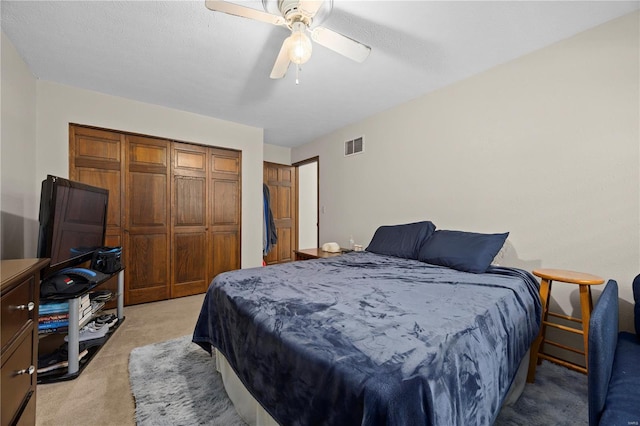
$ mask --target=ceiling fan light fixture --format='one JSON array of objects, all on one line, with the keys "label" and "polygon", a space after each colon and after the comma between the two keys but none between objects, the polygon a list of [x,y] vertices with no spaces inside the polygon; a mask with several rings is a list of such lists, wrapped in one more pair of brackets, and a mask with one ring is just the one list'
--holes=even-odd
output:
[{"label": "ceiling fan light fixture", "polygon": [[253,8],[238,4],[234,1],[218,0],[205,0],[205,5],[209,10],[250,19],[288,28],[291,32],[290,36],[286,38],[282,44],[270,75],[271,79],[279,79],[284,77],[291,63],[296,64],[296,72],[299,73],[302,65],[310,59],[312,52],[312,41],[343,56],[359,63],[363,62],[369,55],[371,48],[355,40],[317,24],[331,12],[334,0],[262,0],[265,12]]},{"label": "ceiling fan light fixture", "polygon": [[305,26],[302,22],[297,22],[293,25],[292,34],[287,40],[289,60],[298,65],[304,64],[310,59],[312,52],[312,44],[310,39],[305,33]]}]

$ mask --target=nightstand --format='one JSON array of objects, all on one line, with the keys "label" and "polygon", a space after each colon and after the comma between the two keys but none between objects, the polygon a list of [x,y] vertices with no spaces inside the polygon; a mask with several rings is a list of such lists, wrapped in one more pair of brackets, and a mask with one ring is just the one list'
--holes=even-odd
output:
[{"label": "nightstand", "polygon": [[303,260],[317,259],[334,257],[342,255],[345,251],[335,252],[336,253],[322,251],[321,248],[312,248],[309,249],[294,250],[295,259],[296,261]]}]

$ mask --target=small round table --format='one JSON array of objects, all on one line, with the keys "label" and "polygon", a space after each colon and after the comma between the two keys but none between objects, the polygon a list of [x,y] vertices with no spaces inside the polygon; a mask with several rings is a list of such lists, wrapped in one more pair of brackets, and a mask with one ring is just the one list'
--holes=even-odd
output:
[{"label": "small round table", "polygon": [[[542,303],[542,321],[539,334],[531,347],[530,360],[527,381],[532,383],[535,378],[535,368],[544,359],[586,374],[588,363],[588,337],[590,316],[593,309],[593,304],[591,296],[591,286],[603,284],[604,280],[600,277],[585,273],[559,269],[535,269],[532,273],[541,278],[540,295]],[[549,301],[553,281],[579,285],[581,312],[581,319],[575,318],[557,313],[549,312]],[[547,325],[561,330],[583,335],[584,352],[580,350],[548,340],[545,335]],[[544,352],[544,343],[566,350],[585,355],[585,367],[579,365],[572,362],[560,359]],[[566,320],[582,323],[582,328],[576,328],[554,323],[548,321],[549,315]]]}]

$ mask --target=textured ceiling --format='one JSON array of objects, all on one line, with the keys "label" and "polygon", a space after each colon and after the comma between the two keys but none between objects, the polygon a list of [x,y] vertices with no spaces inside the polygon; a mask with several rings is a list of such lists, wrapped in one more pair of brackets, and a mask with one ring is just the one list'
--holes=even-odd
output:
[{"label": "textured ceiling", "polygon": [[[359,64],[315,44],[313,54],[300,73],[300,85],[295,84],[295,69],[293,65],[283,80],[270,80],[269,75],[282,41],[288,36],[288,29],[207,10],[203,1],[67,1],[8,1],[1,2],[2,28],[37,78],[263,128],[266,143],[285,146],[300,145],[339,128],[515,58],[637,9],[640,2],[602,1],[497,1],[334,1],[333,11],[322,25],[370,46],[373,50],[365,63]],[[236,2],[262,10],[261,1]]]}]

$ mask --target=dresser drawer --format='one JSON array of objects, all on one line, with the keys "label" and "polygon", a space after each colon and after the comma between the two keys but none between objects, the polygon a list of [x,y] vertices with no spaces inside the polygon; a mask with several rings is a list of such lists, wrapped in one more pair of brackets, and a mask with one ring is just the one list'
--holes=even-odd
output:
[{"label": "dresser drawer", "polygon": [[[30,276],[19,285],[8,292],[2,295],[0,323],[2,327],[0,339],[2,351],[4,351],[5,347],[27,324],[29,320],[34,321],[37,314],[34,295],[34,277]],[[31,305],[31,310],[28,309]]]},{"label": "dresser drawer", "polygon": [[20,416],[15,426],[31,426],[35,425],[36,409],[36,399],[35,392],[32,392],[24,409],[19,415]]},{"label": "dresser drawer", "polygon": [[[9,424],[14,416],[18,413],[23,405],[28,402],[31,392],[35,389],[36,373],[30,374],[27,371],[32,364],[33,356],[33,341],[35,330],[33,323],[31,323],[30,327],[21,334],[18,337],[7,349],[2,355],[0,391],[2,408],[1,413],[1,420],[3,425]],[[22,375],[17,373],[22,371]],[[34,369],[38,367],[33,365]]]}]

